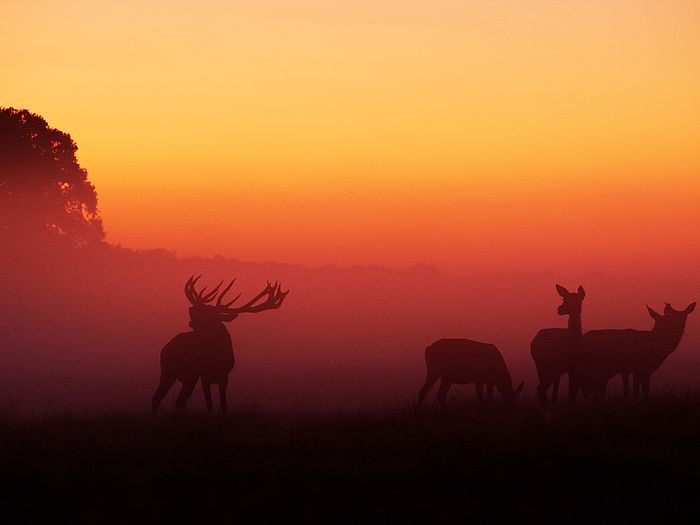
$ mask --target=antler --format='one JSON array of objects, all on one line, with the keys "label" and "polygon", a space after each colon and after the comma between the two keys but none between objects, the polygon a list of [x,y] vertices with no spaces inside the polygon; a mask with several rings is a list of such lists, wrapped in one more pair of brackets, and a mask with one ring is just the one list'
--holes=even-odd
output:
[{"label": "antler", "polygon": [[[277,282],[273,285],[268,281],[266,287],[252,299],[242,306],[235,308],[230,308],[230,306],[240,295],[230,302],[225,305],[227,313],[237,314],[244,313],[255,313],[266,310],[279,308],[290,291],[283,292],[281,288],[281,284]],[[263,301],[259,302],[263,297],[267,297]]]},{"label": "antler", "polygon": [[[224,281],[222,281],[210,291],[206,293],[206,286],[198,292],[195,286],[201,275],[197,276],[192,275],[185,284],[184,292],[186,297],[192,305],[208,304],[216,298],[216,302],[215,307],[223,313],[237,315],[241,313],[255,313],[266,310],[279,308],[287,295],[290,291],[282,292],[281,285],[277,282],[273,285],[268,281],[266,287],[252,299],[242,306],[235,308],[231,308],[231,305],[241,297],[240,293],[232,300],[223,304],[223,298],[236,282],[234,278],[219,294],[219,290]],[[259,301],[264,297],[266,297],[263,301]]]},{"label": "antler", "polygon": [[185,285],[185,290],[184,290],[186,298],[194,305],[202,304],[206,304],[210,302],[215,298],[220,287],[224,283],[222,281],[213,289],[209,292],[205,294],[207,288],[206,286],[198,293],[194,286],[201,276],[201,275],[195,277],[194,275],[190,277]]}]

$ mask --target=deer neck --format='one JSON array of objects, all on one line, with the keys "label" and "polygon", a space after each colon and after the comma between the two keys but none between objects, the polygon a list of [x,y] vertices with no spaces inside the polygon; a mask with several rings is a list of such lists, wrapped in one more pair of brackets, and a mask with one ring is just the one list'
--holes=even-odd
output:
[{"label": "deer neck", "polygon": [[215,333],[227,330],[223,322],[210,320],[191,320],[189,325],[195,332],[202,333]]},{"label": "deer neck", "polygon": [[577,339],[581,338],[582,334],[582,329],[581,316],[580,312],[576,314],[569,315],[568,325],[568,329],[572,337]]},{"label": "deer neck", "polygon": [[666,333],[660,334],[658,341],[657,350],[662,354],[667,355],[673,352],[679,344],[683,334],[685,326],[681,325]]}]

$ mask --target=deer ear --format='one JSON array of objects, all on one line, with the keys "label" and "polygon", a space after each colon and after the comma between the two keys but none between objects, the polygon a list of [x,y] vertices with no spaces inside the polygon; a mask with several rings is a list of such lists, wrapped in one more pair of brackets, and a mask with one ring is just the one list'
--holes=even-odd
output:
[{"label": "deer ear", "polygon": [[564,287],[558,284],[556,284],[556,289],[559,295],[563,298],[567,297],[569,295],[569,291]]},{"label": "deer ear", "polygon": [[522,392],[524,387],[524,382],[521,382],[515,391],[514,394],[515,397],[519,396]]},{"label": "deer ear", "polygon": [[584,289],[583,286],[580,285],[578,288],[578,294],[582,300],[583,299],[584,299],[586,294]]},{"label": "deer ear", "polygon": [[655,320],[659,320],[663,318],[663,316],[662,316],[656,312],[651,308],[647,305],[646,307],[648,311],[650,316]]},{"label": "deer ear", "polygon": [[686,308],[685,313],[688,314],[692,313],[694,310],[696,306],[696,302],[693,302]]}]

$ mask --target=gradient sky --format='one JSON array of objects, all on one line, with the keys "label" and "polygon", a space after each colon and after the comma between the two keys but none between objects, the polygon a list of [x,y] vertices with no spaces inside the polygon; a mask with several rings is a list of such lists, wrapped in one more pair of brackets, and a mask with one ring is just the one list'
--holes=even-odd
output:
[{"label": "gradient sky", "polygon": [[454,269],[572,268],[597,269],[633,263],[655,269],[682,259],[698,262],[700,250],[697,228],[700,217],[700,4],[696,1],[552,1],[360,0],[345,2],[316,0],[237,2],[219,0],[122,2],[5,0],[0,21],[0,105],[31,109],[74,137],[79,146],[78,158],[96,184],[109,241],[136,248],[162,247],[186,254],[221,254],[248,260],[278,260],[316,265],[370,263],[402,266],[424,262]]}]

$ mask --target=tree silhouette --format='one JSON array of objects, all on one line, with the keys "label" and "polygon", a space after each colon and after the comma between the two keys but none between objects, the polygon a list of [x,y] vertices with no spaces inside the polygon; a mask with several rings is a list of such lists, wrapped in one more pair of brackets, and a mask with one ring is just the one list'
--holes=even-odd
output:
[{"label": "tree silhouette", "polygon": [[87,171],[80,166],[75,155],[78,147],[68,134],[50,127],[44,118],[27,110],[0,107],[0,232],[4,234],[41,234],[52,233],[66,238],[76,245],[86,245],[101,241],[104,237],[104,231],[97,207],[97,194],[95,188],[88,180]]}]

